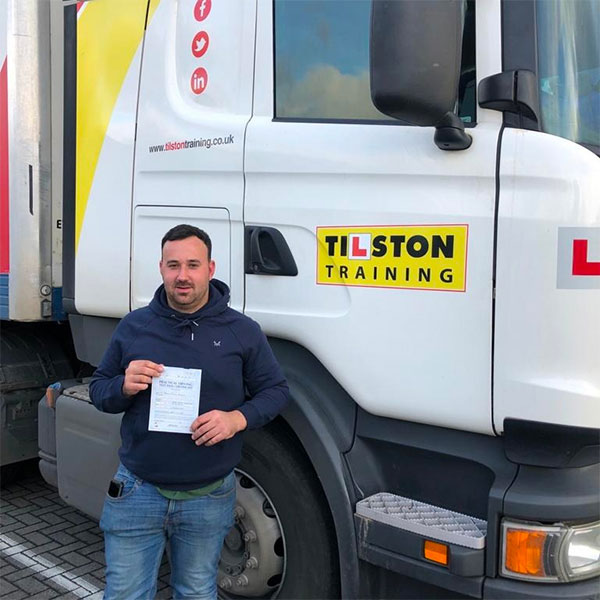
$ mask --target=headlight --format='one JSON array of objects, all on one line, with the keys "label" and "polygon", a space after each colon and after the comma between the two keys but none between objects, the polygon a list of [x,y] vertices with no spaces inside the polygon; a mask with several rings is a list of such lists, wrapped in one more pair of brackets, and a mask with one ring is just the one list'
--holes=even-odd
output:
[{"label": "headlight", "polygon": [[563,546],[563,550],[565,566],[565,572],[569,580],[590,578],[600,573],[600,523],[596,523],[589,526],[574,527],[569,529],[566,534]]},{"label": "headlight", "polygon": [[565,582],[593,577],[600,574],[600,522],[578,526],[569,526],[561,524],[548,525],[513,521],[504,518],[502,522],[502,537],[501,572],[503,576],[537,582]]}]

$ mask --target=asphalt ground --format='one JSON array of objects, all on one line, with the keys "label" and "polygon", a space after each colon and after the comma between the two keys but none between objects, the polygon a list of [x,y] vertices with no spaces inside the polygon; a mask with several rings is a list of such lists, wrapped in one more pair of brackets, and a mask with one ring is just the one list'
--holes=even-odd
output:
[{"label": "asphalt ground", "polygon": [[[103,536],[96,521],[64,503],[60,498],[56,489],[48,485],[39,474],[36,463],[28,466],[21,479],[3,488],[0,493],[0,599],[5,600],[44,600],[56,598],[102,600],[105,583],[104,574],[105,569]],[[168,583],[170,571],[166,558],[160,567],[157,598],[164,599],[172,597]]]}]

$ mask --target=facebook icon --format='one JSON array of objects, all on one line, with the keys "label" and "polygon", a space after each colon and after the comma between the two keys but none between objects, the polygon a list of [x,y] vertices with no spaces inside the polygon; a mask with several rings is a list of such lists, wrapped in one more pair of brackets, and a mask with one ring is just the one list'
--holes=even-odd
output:
[{"label": "facebook icon", "polygon": [[212,4],[211,0],[198,0],[195,5],[194,12],[195,19],[198,21],[202,21],[206,19],[210,13]]}]

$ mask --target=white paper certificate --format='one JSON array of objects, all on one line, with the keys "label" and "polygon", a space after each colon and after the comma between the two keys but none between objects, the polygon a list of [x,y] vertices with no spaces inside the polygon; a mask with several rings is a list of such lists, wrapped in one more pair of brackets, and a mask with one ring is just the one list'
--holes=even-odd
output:
[{"label": "white paper certificate", "polygon": [[160,376],[152,379],[149,420],[148,431],[156,431],[191,434],[190,427],[194,419],[198,417],[202,369],[188,369],[173,367],[165,367]]}]

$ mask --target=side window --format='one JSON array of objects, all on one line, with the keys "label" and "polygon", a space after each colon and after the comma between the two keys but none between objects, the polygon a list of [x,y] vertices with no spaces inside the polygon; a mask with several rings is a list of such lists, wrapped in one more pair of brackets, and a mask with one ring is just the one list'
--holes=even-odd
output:
[{"label": "side window", "polygon": [[[369,37],[371,0],[274,0],[275,30],[275,117],[283,119],[332,120],[359,120],[364,121],[391,120],[377,110],[371,102],[369,80]],[[475,122],[475,61],[474,0],[468,0],[465,21],[462,72],[459,93],[459,113],[464,122]]]},{"label": "side window", "polygon": [[600,35],[600,6],[596,0],[581,0],[571,3],[547,0],[536,4],[538,73],[540,88],[540,101],[542,130],[582,144],[586,144],[597,148],[600,144]]}]

